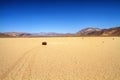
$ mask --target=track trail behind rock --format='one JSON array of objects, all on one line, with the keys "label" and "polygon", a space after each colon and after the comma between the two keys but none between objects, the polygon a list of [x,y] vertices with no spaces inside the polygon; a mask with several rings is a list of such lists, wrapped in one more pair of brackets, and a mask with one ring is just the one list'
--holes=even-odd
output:
[{"label": "track trail behind rock", "polygon": [[[24,53],[12,66],[8,69],[9,70],[4,73],[3,74],[0,79],[1,80],[24,80],[26,75],[27,76],[29,76],[31,73],[31,68],[34,63],[35,58],[37,54],[37,52],[36,52],[38,48],[40,51],[40,46],[37,46],[33,48]],[[26,74],[27,72],[27,75]]]}]

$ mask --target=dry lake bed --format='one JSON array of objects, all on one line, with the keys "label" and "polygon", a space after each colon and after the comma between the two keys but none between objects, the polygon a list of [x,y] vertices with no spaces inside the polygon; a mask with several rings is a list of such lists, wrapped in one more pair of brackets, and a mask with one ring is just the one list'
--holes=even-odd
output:
[{"label": "dry lake bed", "polygon": [[[120,37],[50,37],[46,37],[42,38],[0,38],[0,80],[120,80]],[[43,42],[46,41],[48,45],[42,45],[42,41]]]}]

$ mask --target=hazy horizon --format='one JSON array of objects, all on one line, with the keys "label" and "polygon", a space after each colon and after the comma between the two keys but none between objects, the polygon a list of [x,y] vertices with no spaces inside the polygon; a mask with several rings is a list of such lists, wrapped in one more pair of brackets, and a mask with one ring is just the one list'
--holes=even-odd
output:
[{"label": "hazy horizon", "polygon": [[61,34],[74,34],[81,31],[82,30],[89,28],[94,28],[103,29],[107,29],[120,27],[120,26],[116,26],[114,27],[104,28],[92,27],[86,27],[81,29],[76,32],[28,32],[16,31],[12,31],[0,32],[1,33],[15,33],[13,32],[20,33],[25,33],[38,34],[45,34],[50,33],[54,33],[58,34],[56,33]]}]

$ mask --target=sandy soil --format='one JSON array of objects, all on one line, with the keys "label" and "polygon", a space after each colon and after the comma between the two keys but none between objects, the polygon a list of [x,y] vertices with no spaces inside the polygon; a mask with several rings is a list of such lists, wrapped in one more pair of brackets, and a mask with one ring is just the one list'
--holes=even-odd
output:
[{"label": "sandy soil", "polygon": [[[120,80],[120,37],[69,37],[65,38],[65,37],[58,37],[54,38],[0,38],[0,80]],[[41,45],[42,41],[47,41],[48,44],[45,46]]]}]

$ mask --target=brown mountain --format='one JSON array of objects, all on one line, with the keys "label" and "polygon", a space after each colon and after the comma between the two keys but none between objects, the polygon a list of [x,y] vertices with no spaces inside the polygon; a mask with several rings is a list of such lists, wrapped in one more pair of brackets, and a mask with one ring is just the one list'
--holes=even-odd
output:
[{"label": "brown mountain", "polygon": [[105,29],[93,28],[89,28],[83,29],[75,34],[78,34],[76,35],[83,36],[120,36],[120,27],[115,27],[113,28]]},{"label": "brown mountain", "polygon": [[120,27],[114,27],[116,28],[104,29],[103,28],[103,32],[102,35],[105,36],[120,36]]},{"label": "brown mountain", "polygon": [[[87,36],[90,35],[88,36],[94,35],[98,35],[98,36],[102,33],[100,33],[102,30],[98,28],[87,28],[83,29],[75,34],[77,34],[78,35],[83,36]],[[97,32],[97,33],[96,34],[96,32]]]}]

